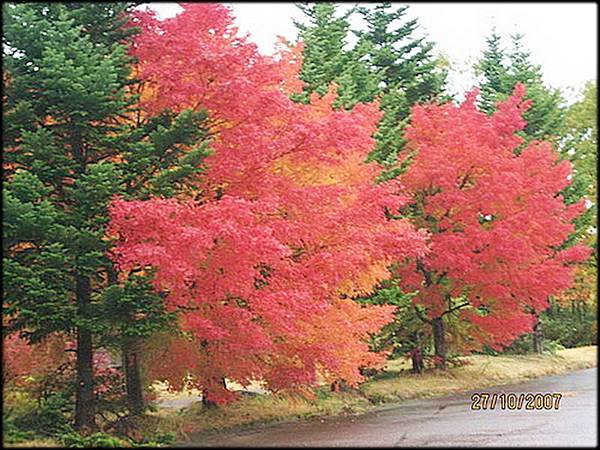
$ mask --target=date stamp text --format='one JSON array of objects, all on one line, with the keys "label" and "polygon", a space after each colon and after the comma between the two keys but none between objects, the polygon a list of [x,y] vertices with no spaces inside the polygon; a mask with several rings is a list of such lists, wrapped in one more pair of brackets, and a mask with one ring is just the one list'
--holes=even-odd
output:
[{"label": "date stamp text", "polygon": [[496,409],[509,410],[559,410],[562,393],[491,393],[482,392],[480,393],[474,393],[471,397],[471,410],[492,410]]}]

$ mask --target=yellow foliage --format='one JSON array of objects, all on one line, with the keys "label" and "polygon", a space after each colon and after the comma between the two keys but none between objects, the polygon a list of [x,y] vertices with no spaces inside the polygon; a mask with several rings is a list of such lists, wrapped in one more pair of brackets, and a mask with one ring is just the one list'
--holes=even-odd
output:
[{"label": "yellow foliage", "polygon": [[556,299],[558,303],[564,306],[568,306],[572,303],[593,303],[597,297],[597,268],[589,263],[584,263],[577,266],[574,276],[574,282],[571,288],[567,290],[560,295]]},{"label": "yellow foliage", "polygon": [[339,163],[335,164],[319,164],[316,162],[299,161],[294,155],[285,155],[274,162],[272,170],[276,173],[287,177],[293,180],[298,185],[304,187],[309,186],[342,185],[351,186],[355,184],[363,183],[366,179],[370,179],[371,176],[364,163],[362,155],[354,153],[339,159]]},{"label": "yellow foliage", "polygon": [[387,268],[390,263],[387,261],[376,261],[369,268],[359,276],[353,279],[345,280],[341,285],[338,291],[341,294],[351,297],[364,296],[372,294],[377,283],[389,276],[389,272]]}]

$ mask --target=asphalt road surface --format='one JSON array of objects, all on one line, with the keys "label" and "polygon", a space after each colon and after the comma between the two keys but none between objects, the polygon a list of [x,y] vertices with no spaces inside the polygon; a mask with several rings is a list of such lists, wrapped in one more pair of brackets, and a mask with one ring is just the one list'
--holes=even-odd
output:
[{"label": "asphalt road surface", "polygon": [[[546,377],[519,384],[494,387],[436,399],[407,401],[398,406],[379,409],[359,416],[341,417],[281,424],[259,429],[217,434],[199,434],[191,436],[192,441],[181,446],[268,447],[336,447],[447,446],[536,446],[577,447],[597,445],[597,368],[576,371],[566,375]],[[501,410],[498,402],[493,410],[471,410],[471,394],[482,391],[500,393],[563,393],[558,410]]]}]

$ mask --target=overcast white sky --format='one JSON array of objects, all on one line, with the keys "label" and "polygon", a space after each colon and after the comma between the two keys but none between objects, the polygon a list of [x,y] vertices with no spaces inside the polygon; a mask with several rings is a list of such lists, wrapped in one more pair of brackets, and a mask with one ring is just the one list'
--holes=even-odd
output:
[{"label": "overcast white sky", "polygon": [[[565,91],[571,88],[579,90],[586,81],[597,78],[597,4],[592,2],[570,3],[419,3],[405,2],[410,5],[405,19],[417,18],[420,25],[419,33],[425,34],[436,43],[436,51],[443,54],[450,60],[453,70],[450,79],[450,91],[461,95],[477,83],[471,69],[474,62],[480,57],[485,45],[485,37],[489,35],[494,25],[508,46],[510,34],[518,32],[524,34],[524,45],[531,53],[532,62],[542,65],[545,83]],[[281,2],[263,3],[246,2],[242,3],[225,3],[231,6],[241,33],[249,32],[251,40],[256,43],[263,53],[272,53],[277,34],[295,41],[296,30],[291,19],[302,20],[302,14],[293,3]],[[160,17],[168,17],[176,14],[180,8],[175,3],[153,3],[152,7],[159,12]],[[342,3],[339,8],[346,9],[354,4]],[[574,93],[567,93],[570,99],[574,99]],[[356,26],[361,26],[357,19]]]}]

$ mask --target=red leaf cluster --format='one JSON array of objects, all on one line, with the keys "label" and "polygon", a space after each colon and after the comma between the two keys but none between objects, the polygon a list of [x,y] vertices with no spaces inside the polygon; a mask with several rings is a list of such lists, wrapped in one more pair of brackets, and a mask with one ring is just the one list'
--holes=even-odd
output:
[{"label": "red leaf cluster", "polygon": [[206,161],[208,171],[198,187],[204,194],[201,203],[159,199],[140,202],[115,201],[111,209],[112,231],[119,239],[114,255],[122,271],[149,266],[156,268],[155,288],[168,292],[168,306],[182,310],[182,328],[190,333],[195,356],[178,360],[191,371],[199,387],[210,388],[215,401],[230,399],[215,380],[226,377],[245,385],[253,379],[265,379],[272,388],[287,388],[314,383],[317,373],[353,383],[362,380],[358,367],[380,362],[383,356],[369,352],[365,338],[392,318],[391,307],[361,306],[344,296],[367,292],[386,274],[385,265],[397,259],[424,254],[424,237],[405,222],[386,219],[384,207],[393,208],[406,201],[397,182],[374,184],[379,167],[363,163],[373,146],[372,134],[381,115],[376,104],[358,105],[351,111],[334,111],[331,106],[336,91],[307,105],[293,103],[286,94],[297,85],[298,53],[275,60],[258,54],[255,45],[237,37],[228,8],[218,4],[187,4],[180,15],[160,22],[150,13],[140,13],[135,21],[143,30],[131,52],[139,59],[139,76],[153,88],[141,103],[149,115],[164,109],[204,108],[209,111],[213,153]]},{"label": "red leaf cluster", "polygon": [[[71,382],[75,378],[76,356],[76,343],[67,336],[59,333],[50,335],[40,342],[32,344],[17,333],[13,333],[3,338],[3,353],[2,357],[3,367],[3,382],[35,392],[39,395],[48,386]],[[93,355],[93,362],[95,378],[95,394],[105,399],[113,400],[118,399],[122,382],[119,371],[112,365],[109,354],[103,349],[97,349]]]},{"label": "red leaf cluster", "polygon": [[430,317],[438,317],[448,311],[448,299],[461,297],[472,305],[462,315],[483,330],[481,338],[491,345],[505,345],[524,332],[531,330],[532,323],[527,311],[541,311],[548,307],[548,297],[560,293],[572,283],[572,263],[585,259],[589,253],[586,247],[579,245],[566,249],[559,249],[574,228],[572,221],[582,210],[582,204],[567,206],[559,192],[569,184],[571,169],[569,161],[559,161],[558,153],[546,142],[533,142],[520,153],[515,151],[523,140],[515,133],[524,127],[523,113],[529,105],[523,101],[525,89],[518,84],[513,95],[499,106],[498,111],[490,117],[475,108],[476,90],[459,106],[453,104],[417,106],[413,109],[407,135],[409,148],[417,152],[412,164],[401,180],[412,194],[411,204],[418,210],[416,225],[431,232],[431,252],[423,258],[421,271],[414,262],[405,265],[398,271],[407,289],[421,291],[416,300],[427,307]]}]

